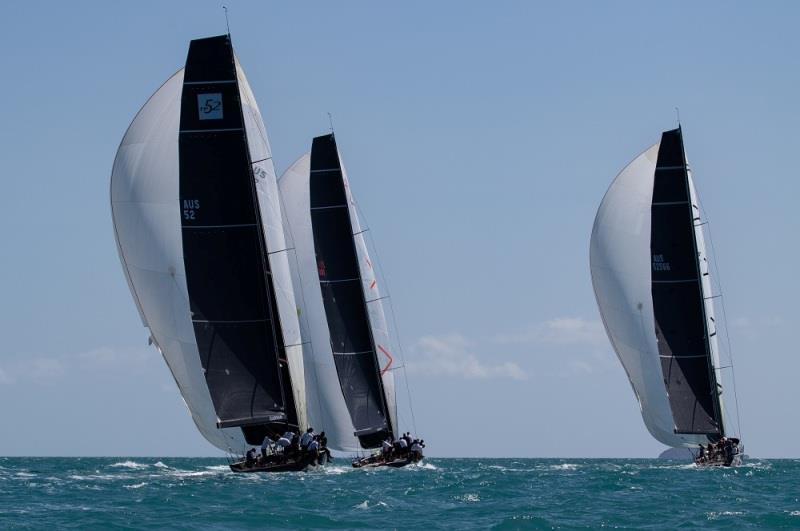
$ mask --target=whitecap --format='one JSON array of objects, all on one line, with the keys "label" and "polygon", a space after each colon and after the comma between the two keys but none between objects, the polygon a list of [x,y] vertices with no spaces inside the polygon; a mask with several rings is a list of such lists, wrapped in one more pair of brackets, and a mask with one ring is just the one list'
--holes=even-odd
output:
[{"label": "whitecap", "polygon": [[134,461],[126,460],[127,461],[115,463],[110,465],[112,467],[118,467],[134,469],[138,469],[147,468],[149,465],[141,463],[138,463]]},{"label": "whitecap", "polygon": [[563,470],[572,471],[577,469],[578,465],[577,464],[569,463],[562,463],[564,464],[552,465],[549,468],[552,470]]},{"label": "whitecap", "polygon": [[707,513],[707,519],[712,520],[716,520],[721,517],[730,516],[740,516],[744,515],[744,512],[738,511],[723,511],[719,512],[713,512]]},{"label": "whitecap", "polygon": [[153,466],[157,468],[169,468],[168,465],[167,465],[160,461],[157,461]]},{"label": "whitecap", "polygon": [[369,508],[368,502],[369,501],[365,500],[363,502],[352,507],[355,509],[360,509],[365,510]]},{"label": "whitecap", "polygon": [[355,469],[351,467],[335,466],[326,466],[322,468],[323,473],[330,475],[337,475],[341,474],[346,473]]},{"label": "whitecap", "polygon": [[124,485],[125,488],[130,489],[138,489],[147,485],[147,482],[141,482],[141,483],[129,485]]},{"label": "whitecap", "polygon": [[439,468],[432,464],[425,462],[419,462],[411,465],[411,467],[419,469],[432,470],[439,470]]},{"label": "whitecap", "polygon": [[800,516],[800,511],[796,510],[794,511],[792,511],[788,514],[791,516]]},{"label": "whitecap", "polygon": [[480,498],[478,494],[470,493],[464,495],[457,498],[458,499],[465,502],[471,502],[469,503],[479,502]]},{"label": "whitecap", "polygon": [[36,477],[36,474],[32,473],[24,472],[17,472],[14,476],[27,478],[32,477]]},{"label": "whitecap", "polygon": [[85,476],[81,475],[71,475],[67,477],[72,480],[81,481],[108,480],[131,479],[132,476],[126,475],[121,475],[96,474],[92,475]]}]

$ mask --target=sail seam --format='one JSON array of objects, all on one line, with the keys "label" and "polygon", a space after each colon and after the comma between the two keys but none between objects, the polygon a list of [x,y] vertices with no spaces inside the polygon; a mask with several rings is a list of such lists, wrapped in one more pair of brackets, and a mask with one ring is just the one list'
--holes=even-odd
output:
[{"label": "sail seam", "polygon": [[315,210],[336,209],[341,208],[345,208],[349,205],[345,204],[341,204],[343,205],[336,205],[317,207],[310,207],[310,210],[314,211]]},{"label": "sail seam", "polygon": [[209,320],[193,319],[192,322],[195,323],[252,323],[269,322],[271,319],[263,319],[241,320]]},{"label": "sail seam", "polygon": [[254,223],[246,224],[214,225],[186,225],[182,228],[189,229],[200,229],[223,228],[235,228],[254,227],[258,225]]},{"label": "sail seam", "polygon": [[230,80],[220,80],[198,81],[184,81],[184,85],[195,85],[218,84],[227,84],[236,83],[236,79]]},{"label": "sail seam", "polygon": [[215,128],[213,129],[188,129],[180,130],[179,133],[198,133],[219,132],[228,132],[243,131],[243,128]]}]

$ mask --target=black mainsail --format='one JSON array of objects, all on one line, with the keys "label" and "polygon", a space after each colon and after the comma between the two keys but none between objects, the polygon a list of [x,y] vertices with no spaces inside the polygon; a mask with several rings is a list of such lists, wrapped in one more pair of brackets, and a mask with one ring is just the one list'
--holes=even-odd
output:
[{"label": "black mainsail", "polygon": [[220,427],[241,427],[250,444],[259,442],[268,426],[297,425],[297,417],[280,325],[245,128],[233,50],[229,35],[191,41],[185,70],[180,117],[179,150],[180,194],[183,252],[194,331],[206,379]]},{"label": "black mainsail", "polygon": [[700,218],[694,214],[696,207],[692,202],[681,129],[663,132],[656,165],[652,199],[651,237],[652,291],[657,341],[663,375],[677,433],[708,435],[713,440],[723,435],[723,424],[706,316],[705,303],[696,237],[695,224]]},{"label": "black mainsail", "polygon": [[378,447],[385,437],[394,435],[381,376],[376,347],[370,323],[358,259],[344,178],[334,134],[314,138],[310,157],[310,205],[312,226],[319,281],[325,310],[334,360],[344,399],[360,444],[364,448]]}]

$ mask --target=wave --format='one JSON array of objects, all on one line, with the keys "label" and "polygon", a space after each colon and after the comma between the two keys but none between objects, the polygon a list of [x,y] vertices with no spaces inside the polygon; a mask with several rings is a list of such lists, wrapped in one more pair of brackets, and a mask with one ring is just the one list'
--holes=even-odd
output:
[{"label": "wave", "polygon": [[548,468],[551,470],[559,470],[572,471],[577,470],[579,466],[578,464],[568,463],[561,463],[563,464],[554,465],[550,465]]},{"label": "wave", "polygon": [[148,464],[138,463],[134,461],[126,460],[126,461],[114,463],[108,466],[118,468],[141,469],[148,468],[149,466]]},{"label": "wave", "polygon": [[157,461],[153,466],[157,468],[160,468],[165,469],[170,467],[161,461]]},{"label": "wave", "polygon": [[93,481],[97,480],[104,481],[110,481],[124,479],[133,479],[133,477],[129,475],[119,474],[114,475],[110,474],[93,474],[89,475],[71,475],[67,478],[77,481]]},{"label": "wave", "polygon": [[147,482],[143,482],[139,483],[130,485],[124,485],[124,488],[129,489],[138,489],[147,485]]},{"label": "wave", "polygon": [[378,507],[389,507],[386,503],[382,501],[378,501],[378,502],[371,505],[369,504],[368,500],[365,500],[361,503],[353,506],[354,509],[365,510],[372,509]]},{"label": "wave", "polygon": [[707,520],[716,520],[722,517],[739,516],[743,516],[745,513],[741,511],[724,511],[716,512],[712,511],[712,512],[707,513]]}]

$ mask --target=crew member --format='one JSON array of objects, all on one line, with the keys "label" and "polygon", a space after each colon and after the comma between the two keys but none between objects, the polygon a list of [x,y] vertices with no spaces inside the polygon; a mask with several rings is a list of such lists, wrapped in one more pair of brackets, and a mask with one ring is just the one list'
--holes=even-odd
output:
[{"label": "crew member", "polygon": [[261,451],[262,459],[266,459],[268,452],[274,445],[274,441],[267,435],[266,435],[260,447]]},{"label": "crew member", "polygon": [[314,438],[314,431],[313,427],[309,427],[305,433],[304,433],[300,439],[300,449],[307,450],[309,445]]}]

